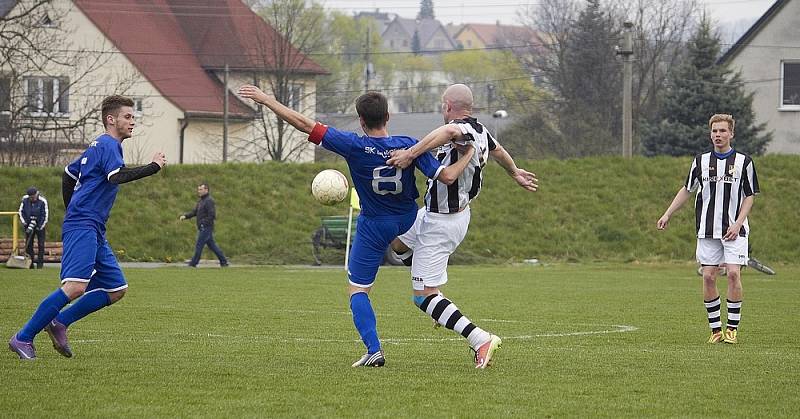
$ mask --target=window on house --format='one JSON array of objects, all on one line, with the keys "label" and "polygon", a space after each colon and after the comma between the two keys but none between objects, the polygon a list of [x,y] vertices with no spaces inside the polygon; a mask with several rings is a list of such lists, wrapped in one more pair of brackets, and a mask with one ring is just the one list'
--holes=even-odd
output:
[{"label": "window on house", "polygon": [[142,115],[143,111],[143,99],[141,98],[133,98],[134,104],[134,115],[135,117],[139,117]]},{"label": "window on house", "polygon": [[0,113],[5,112],[10,112],[11,108],[11,79],[8,77],[0,77]]},{"label": "window on house", "polygon": [[45,14],[38,20],[37,24],[39,27],[52,28],[57,27],[56,23],[51,19],[49,15]]},{"label": "window on house", "polygon": [[289,87],[289,91],[288,106],[296,111],[301,112],[302,97],[303,91],[303,84],[291,84]]},{"label": "window on house", "polygon": [[11,79],[7,77],[0,77],[0,140],[8,138],[9,136],[11,125],[11,99],[10,95]]},{"label": "window on house", "polygon": [[782,98],[781,103],[783,107],[797,108],[800,109],[800,62],[783,62],[782,75]]},{"label": "window on house", "polygon": [[468,39],[466,43],[467,43],[467,47],[470,47],[471,49],[472,45],[472,40],[470,40]]},{"label": "window on house", "polygon": [[434,41],[434,45],[436,49],[440,49],[444,48],[444,41],[440,39],[438,39]]},{"label": "window on house", "polygon": [[402,42],[402,46],[404,47],[408,47],[408,40],[405,40],[405,38]]},{"label": "window on house", "polygon": [[389,43],[390,48],[393,49],[394,49],[395,45],[395,41],[394,40],[390,40]]},{"label": "window on house", "polygon": [[61,116],[69,113],[69,79],[65,78],[41,77],[32,77],[26,79],[28,112],[33,116]]}]

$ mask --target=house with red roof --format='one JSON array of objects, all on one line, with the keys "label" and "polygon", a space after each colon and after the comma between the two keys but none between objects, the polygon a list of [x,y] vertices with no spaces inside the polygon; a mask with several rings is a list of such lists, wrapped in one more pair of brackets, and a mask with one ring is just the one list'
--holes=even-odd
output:
[{"label": "house with red roof", "polygon": [[[37,110],[44,116],[66,118],[82,114],[81,107],[98,106],[103,97],[117,93],[133,98],[136,104],[137,122],[133,137],[123,143],[126,162],[145,163],[157,151],[164,151],[170,163],[217,163],[223,161],[223,141],[225,145],[227,161],[261,161],[271,159],[259,142],[264,136],[273,135],[264,127],[274,123],[249,101],[238,98],[235,93],[240,85],[250,82],[269,87],[266,80],[277,72],[289,72],[290,106],[312,117],[315,104],[316,76],[328,73],[321,66],[289,44],[268,24],[240,0],[73,0],[53,3],[53,7],[62,7],[54,25],[68,37],[69,50],[97,55],[92,64],[81,64],[77,66],[94,65],[88,73],[85,68],[44,68],[40,76],[28,75],[25,84],[27,97],[34,101],[30,117],[37,117]],[[303,135],[293,132],[288,138],[286,161],[313,161],[313,145],[307,144]],[[50,91],[70,90],[59,96],[58,103],[42,106]],[[88,143],[104,129],[98,120],[93,130],[87,130],[83,143]]]}]

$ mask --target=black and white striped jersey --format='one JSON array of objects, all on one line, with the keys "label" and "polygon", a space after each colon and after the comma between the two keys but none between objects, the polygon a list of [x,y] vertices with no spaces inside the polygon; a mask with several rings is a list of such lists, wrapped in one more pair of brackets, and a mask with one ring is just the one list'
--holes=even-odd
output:
[{"label": "black and white striped jersey", "polygon": [[[720,239],[724,236],[730,225],[734,224],[739,215],[742,202],[745,198],[759,193],[759,184],[753,161],[750,156],[732,150],[723,155],[711,151],[696,156],[692,164],[684,186],[690,192],[697,190],[695,205],[697,237]],[[746,218],[739,235],[746,238],[749,233],[749,226]]]},{"label": "black and white striped jersey", "polygon": [[[464,144],[471,143],[476,149],[471,160],[454,184],[448,185],[429,178],[425,200],[426,209],[430,212],[439,213],[456,213],[463,209],[479,194],[482,183],[482,170],[487,161],[489,151],[494,150],[498,144],[483,124],[479,122],[474,118],[465,118],[449,122],[458,125],[464,137],[464,141],[459,143]],[[454,164],[462,156],[451,142],[438,148],[436,152],[437,159],[446,166]]]}]

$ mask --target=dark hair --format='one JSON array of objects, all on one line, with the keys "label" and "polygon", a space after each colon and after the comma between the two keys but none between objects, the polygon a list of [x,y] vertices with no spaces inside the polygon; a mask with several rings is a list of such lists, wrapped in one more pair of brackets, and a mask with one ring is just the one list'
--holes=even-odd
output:
[{"label": "dark hair", "polygon": [[133,107],[135,102],[131,99],[120,95],[113,95],[107,97],[103,99],[101,106],[101,116],[102,122],[104,127],[106,127],[106,119],[108,115],[112,115],[116,116],[118,110],[124,106]]},{"label": "dark hair", "polygon": [[388,120],[388,102],[385,96],[378,92],[367,92],[359,97],[356,101],[356,109],[358,114],[364,121],[367,128],[374,129],[383,127]]}]

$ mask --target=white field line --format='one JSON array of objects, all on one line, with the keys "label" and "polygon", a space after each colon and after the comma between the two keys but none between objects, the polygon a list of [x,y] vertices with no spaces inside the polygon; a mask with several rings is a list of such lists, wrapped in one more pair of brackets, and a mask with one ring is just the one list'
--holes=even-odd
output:
[{"label": "white field line", "polygon": [[[118,341],[145,343],[169,342],[190,343],[195,343],[199,340],[211,340],[247,342],[272,341],[287,343],[295,342],[308,343],[343,343],[360,342],[360,339],[331,339],[296,337],[292,338],[285,338],[259,335],[245,336],[208,333],[174,333],[159,339],[152,336],[145,336],[136,338],[122,339],[113,338],[105,339],[77,339],[72,341],[78,343],[100,343]],[[511,336],[501,336],[502,339],[515,340],[529,340],[539,338],[582,336],[632,332],[638,330],[636,326],[624,325],[594,325],[607,328],[603,330],[565,332],[548,332],[535,334]],[[399,345],[414,342],[439,342],[464,340],[460,336],[452,335],[448,337],[434,338],[381,338],[382,343]],[[500,322],[518,322],[511,320],[493,320]]]}]

